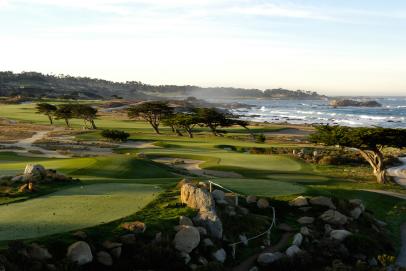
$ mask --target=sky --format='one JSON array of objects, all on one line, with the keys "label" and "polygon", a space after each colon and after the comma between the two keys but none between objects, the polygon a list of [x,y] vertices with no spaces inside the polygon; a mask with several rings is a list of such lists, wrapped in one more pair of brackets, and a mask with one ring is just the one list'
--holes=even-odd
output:
[{"label": "sky", "polygon": [[210,86],[228,86],[265,89],[271,88],[306,89],[329,95],[406,95],[406,1],[401,0],[172,0],[0,0],[0,70],[23,71],[36,71],[51,74],[64,74],[94,77],[117,81],[139,81],[152,84],[168,84]]}]

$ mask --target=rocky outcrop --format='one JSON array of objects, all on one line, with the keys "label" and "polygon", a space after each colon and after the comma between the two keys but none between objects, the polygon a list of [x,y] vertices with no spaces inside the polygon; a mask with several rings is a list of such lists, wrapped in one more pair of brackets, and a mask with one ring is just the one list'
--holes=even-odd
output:
[{"label": "rocky outcrop", "polygon": [[382,105],[376,101],[359,101],[353,100],[346,99],[342,100],[334,100],[330,101],[330,106],[337,107],[381,107]]},{"label": "rocky outcrop", "polygon": [[192,226],[183,226],[176,234],[173,242],[176,249],[182,252],[189,253],[199,245],[200,239],[200,234],[197,228],[196,228]]},{"label": "rocky outcrop", "polygon": [[77,241],[68,247],[67,253],[67,257],[70,261],[75,263],[79,265],[83,265],[92,262],[93,258],[92,252],[89,245],[86,242],[82,241]]},{"label": "rocky outcrop", "polygon": [[182,185],[181,190],[181,202],[186,204],[188,207],[204,211],[210,211],[214,209],[215,207],[215,203],[213,198],[209,191],[205,189],[200,188],[190,183],[186,183]]},{"label": "rocky outcrop", "polygon": [[223,226],[221,221],[218,215],[213,211],[200,211],[194,219],[194,220],[197,226],[198,225],[202,226],[207,229],[209,235],[214,238],[221,239],[223,235]]}]

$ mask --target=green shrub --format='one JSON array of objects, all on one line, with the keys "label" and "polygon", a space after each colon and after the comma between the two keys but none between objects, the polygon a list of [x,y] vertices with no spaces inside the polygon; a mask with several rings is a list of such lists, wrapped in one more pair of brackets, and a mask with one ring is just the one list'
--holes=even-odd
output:
[{"label": "green shrub", "polygon": [[127,140],[130,135],[129,133],[123,131],[117,130],[112,130],[106,129],[108,130],[103,130],[101,133],[102,137],[103,137],[110,140],[115,141],[127,141]]}]

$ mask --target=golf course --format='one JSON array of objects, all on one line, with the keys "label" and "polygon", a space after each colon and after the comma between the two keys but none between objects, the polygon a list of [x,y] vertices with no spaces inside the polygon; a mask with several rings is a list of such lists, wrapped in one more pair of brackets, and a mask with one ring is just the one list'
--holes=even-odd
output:
[{"label": "golf course", "polygon": [[[35,104],[1,105],[0,117],[19,127],[19,136],[7,136],[7,131],[2,132],[0,155],[0,176],[13,176],[22,174],[27,164],[38,164],[81,181],[55,187],[47,187],[39,193],[0,197],[0,245],[10,240],[31,240],[57,234],[63,236],[77,230],[90,229],[94,232],[101,228],[110,227],[114,229],[117,222],[136,215],[144,218],[146,223],[156,223],[157,217],[167,217],[172,221],[178,214],[150,216],[145,214],[151,211],[150,204],[169,194],[180,180],[185,178],[200,181],[212,181],[243,196],[254,195],[286,203],[300,195],[309,196],[320,195],[345,199],[361,199],[367,208],[373,210],[375,216],[388,224],[391,238],[399,250],[400,244],[400,226],[406,219],[405,189],[395,184],[377,184],[368,165],[326,165],[310,163],[291,155],[292,149],[322,148],[308,142],[305,136],[300,140],[282,140],[278,137],[269,136],[265,142],[254,142],[243,128],[237,126],[227,127],[224,136],[213,136],[206,127],[197,127],[193,138],[183,137],[173,134],[170,127],[160,126],[161,134],[154,133],[149,124],[141,120],[130,120],[121,113],[101,112],[96,120],[98,130],[84,130],[79,120],[71,119],[71,129],[64,128],[63,120],[55,120],[53,125],[49,125],[46,117],[36,113]],[[282,134],[285,129],[294,129],[301,131],[302,127],[267,124],[250,125],[252,133]],[[129,140],[123,143],[106,141],[101,135],[103,129],[118,129],[129,133]],[[35,151],[29,150],[30,146],[13,150],[10,146],[18,146],[19,140],[37,136],[39,127],[44,133],[41,145],[34,142]],[[289,152],[264,154],[257,151],[285,149]],[[68,150],[75,144],[84,147],[75,153]],[[62,153],[66,158],[54,158]],[[102,101],[91,101],[96,106]],[[11,124],[9,133],[13,133]],[[57,149],[63,147],[63,152]]]}]

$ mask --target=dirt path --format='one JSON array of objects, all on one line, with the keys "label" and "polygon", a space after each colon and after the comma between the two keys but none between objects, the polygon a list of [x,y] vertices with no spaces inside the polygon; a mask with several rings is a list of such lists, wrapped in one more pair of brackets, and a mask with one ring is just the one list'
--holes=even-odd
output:
[{"label": "dirt path", "polygon": [[270,247],[265,249],[260,253],[258,253],[250,257],[245,260],[239,265],[233,268],[232,271],[245,271],[249,270],[254,266],[255,266],[258,256],[262,253],[271,253],[276,252],[287,246],[289,243],[290,238],[292,235],[292,233],[285,233],[276,245]]},{"label": "dirt path", "polygon": [[[184,159],[165,157],[160,157],[162,158],[158,158],[154,159],[155,162],[162,163],[172,166],[184,169],[195,175],[207,177],[211,177],[234,178],[241,178],[242,176],[240,173],[226,171],[208,170],[203,169],[199,166],[206,161],[189,159]],[[178,161],[183,161],[180,163],[175,163]]]},{"label": "dirt path", "polygon": [[401,160],[403,164],[402,165],[397,167],[393,167],[388,169],[387,170],[388,175],[394,177],[395,181],[400,185],[406,188],[406,157],[400,157],[399,160]]}]

